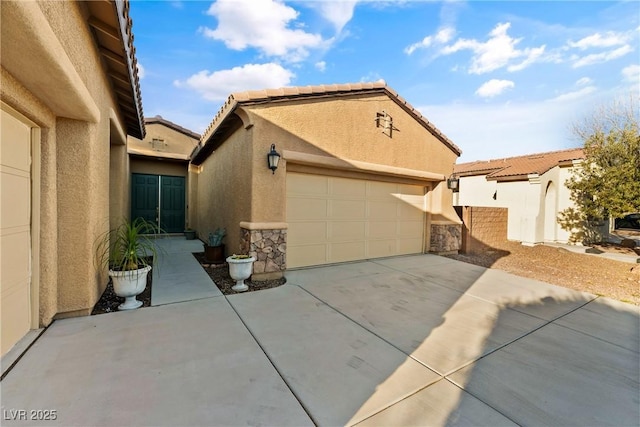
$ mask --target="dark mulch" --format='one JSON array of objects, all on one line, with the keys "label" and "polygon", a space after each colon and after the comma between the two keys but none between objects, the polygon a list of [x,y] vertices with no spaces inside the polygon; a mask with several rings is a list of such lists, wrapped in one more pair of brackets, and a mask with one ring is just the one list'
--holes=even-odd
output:
[{"label": "dark mulch", "polygon": [[[103,314],[118,311],[118,306],[124,302],[125,298],[119,297],[115,294],[111,278],[110,278],[107,286],[100,299],[93,308],[91,315]],[[135,298],[143,303],[142,307],[149,307],[151,304],[151,297],[152,277],[151,270],[147,276],[147,284],[145,290]]]},{"label": "dark mulch", "polygon": [[[239,294],[231,289],[235,284],[235,281],[229,276],[227,263],[219,264],[211,264],[206,262],[204,258],[204,252],[192,253],[198,261],[224,295],[232,295]],[[287,282],[285,277],[273,280],[261,281],[245,280],[245,284],[249,286],[248,292],[268,289],[280,286]]]},{"label": "dark mulch", "polygon": [[[124,302],[125,298],[119,297],[115,294],[111,278],[110,277],[106,288],[101,297],[92,310],[91,315],[103,314],[118,311],[118,306]],[[147,276],[147,283],[144,291],[135,298],[143,303],[142,307],[149,307],[151,304],[152,280],[152,271],[150,271]],[[152,264],[153,257],[149,257],[146,261]]]}]

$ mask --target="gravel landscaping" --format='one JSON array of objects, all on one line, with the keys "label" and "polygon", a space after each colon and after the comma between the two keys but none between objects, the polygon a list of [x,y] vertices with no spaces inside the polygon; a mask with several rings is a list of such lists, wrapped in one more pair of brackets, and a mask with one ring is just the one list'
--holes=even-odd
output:
[{"label": "gravel landscaping", "polygon": [[[575,253],[562,248],[540,245],[532,247],[524,246],[516,242],[505,242],[479,254],[467,254],[449,255],[448,257],[473,264],[502,270],[510,273],[577,290],[583,291],[629,303],[640,305],[640,264],[634,264],[617,261],[598,256]],[[630,249],[611,244],[594,245],[594,253],[598,251],[640,256],[640,248]]]}]

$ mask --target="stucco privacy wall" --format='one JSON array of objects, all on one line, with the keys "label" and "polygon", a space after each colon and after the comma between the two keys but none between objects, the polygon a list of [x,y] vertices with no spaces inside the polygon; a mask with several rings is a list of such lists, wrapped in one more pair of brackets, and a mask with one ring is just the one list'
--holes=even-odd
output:
[{"label": "stucco privacy wall", "polygon": [[191,177],[197,179],[196,197],[197,203],[196,221],[198,234],[201,239],[206,241],[208,234],[220,226],[227,230],[227,235],[224,241],[226,248],[227,254],[240,253],[240,241],[241,237],[239,223],[250,218],[252,196],[255,192],[251,185],[253,172],[251,167],[253,147],[251,140],[253,130],[239,127],[232,131],[227,140],[203,163]]},{"label": "stucco privacy wall", "polygon": [[89,14],[86,4],[78,2],[2,2],[2,75],[1,100],[40,127],[39,154],[33,164],[40,166],[31,176],[39,176],[40,204],[31,208],[39,214],[39,262],[32,266],[33,274],[39,276],[39,324],[31,327],[48,325],[54,316],[61,317],[89,313],[107,282],[106,271],[96,267],[93,261],[94,245],[97,237],[108,229],[111,214],[122,215],[129,209],[125,201],[109,198],[124,195],[110,189],[110,180],[116,189],[129,186],[126,150],[116,147],[125,145],[123,120],[96,43],[88,26]]},{"label": "stucco privacy wall", "polygon": [[[451,192],[446,189],[445,178],[451,174],[457,155],[380,89],[377,93],[359,93],[266,102],[244,103],[231,113],[235,120],[242,120],[242,125],[236,127],[231,137],[214,136],[215,151],[202,162],[202,171],[198,173],[197,226],[199,233],[205,233],[214,227],[216,217],[221,218],[229,231],[227,243],[231,252],[238,248],[235,241],[239,223],[245,222],[244,233],[246,239],[246,230],[261,230],[280,231],[278,235],[287,235],[275,225],[286,223],[286,182],[287,170],[395,182],[419,184],[428,190],[426,197],[427,223],[425,227],[425,252],[430,249],[430,233],[434,228],[447,234],[451,224],[458,228],[458,241],[460,221],[453,209]],[[268,169],[266,157],[272,143],[283,156],[275,175]],[[347,165],[336,167],[298,161],[302,155],[325,159],[338,159]],[[385,134],[376,125],[376,114],[385,111],[393,120],[393,129]],[[213,198],[232,193],[236,198],[216,202],[225,204],[227,210],[217,213]],[[228,168],[228,174],[218,172],[223,168]],[[242,199],[243,208],[235,206]]]},{"label": "stucco privacy wall", "polygon": [[574,167],[565,167],[557,166],[540,175],[534,174],[525,180],[513,181],[505,181],[487,180],[485,175],[460,177],[460,192],[455,194],[455,206],[462,206],[503,207],[508,208],[508,218],[507,239],[515,241],[519,241],[525,244],[534,244],[546,242],[554,242],[567,243],[569,239],[569,233],[560,226],[557,221],[558,213],[572,205],[569,191],[564,184],[573,172]]}]

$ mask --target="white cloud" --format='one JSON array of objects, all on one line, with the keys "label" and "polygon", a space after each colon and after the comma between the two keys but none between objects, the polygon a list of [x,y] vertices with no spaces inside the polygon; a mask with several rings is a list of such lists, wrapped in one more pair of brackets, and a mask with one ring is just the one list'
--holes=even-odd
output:
[{"label": "white cloud", "polygon": [[590,65],[607,62],[621,57],[633,51],[633,48],[629,45],[625,45],[614,50],[612,50],[595,54],[590,54],[583,57],[579,57],[575,56],[571,59],[575,61],[572,66],[573,68],[577,68]]},{"label": "white cloud", "polygon": [[593,79],[587,77],[583,77],[576,81],[576,86],[585,86],[589,85],[593,83]]},{"label": "white cloud", "polygon": [[326,69],[326,62],[324,61],[320,61],[315,63],[315,68],[319,70],[320,72],[324,72]]},{"label": "white cloud", "polygon": [[251,90],[256,90],[268,88],[277,88],[288,86],[295,75],[290,71],[275,63],[267,63],[265,64],[248,64],[230,69],[211,72],[204,70],[193,75],[184,81],[174,81],[174,85],[181,88],[188,88],[197,91],[206,99],[212,101],[218,101],[225,100],[230,93]]},{"label": "white cloud", "polygon": [[[540,60],[545,49],[545,45],[535,48],[527,48],[520,50],[515,47],[522,41],[522,38],[516,39],[509,36],[507,32],[511,25],[510,23],[499,23],[489,34],[489,38],[485,43],[474,39],[458,39],[453,45],[443,47],[440,52],[445,55],[453,54],[462,50],[471,50],[473,55],[469,72],[473,74],[483,74],[507,66],[508,71],[519,71]],[[518,64],[510,64],[513,60],[523,58]]]},{"label": "white cloud", "polygon": [[581,50],[585,50],[591,48],[598,48],[618,46],[626,44],[629,39],[629,35],[623,33],[607,32],[604,36],[598,33],[585,37],[576,42],[568,41],[568,47],[577,48]]},{"label": "white cloud", "polygon": [[318,6],[319,9],[322,16],[333,24],[337,34],[340,33],[346,24],[352,19],[355,7],[359,0],[345,0],[343,1],[330,1],[314,2],[313,4]]},{"label": "white cloud", "polygon": [[515,85],[514,81],[493,79],[486,82],[475,92],[478,96],[487,98],[496,96],[502,93],[506,90],[514,87]]},{"label": "white cloud", "polygon": [[280,57],[293,62],[301,61],[307,57],[309,49],[321,47],[324,42],[320,35],[306,32],[301,29],[292,29],[288,26],[297,19],[299,14],[295,9],[276,0],[217,0],[208,9],[207,14],[216,17],[218,21],[217,29],[202,27],[198,30],[207,37],[224,42],[227,47],[234,50],[243,50],[249,47],[256,48],[266,55]]},{"label": "white cloud", "polygon": [[583,88],[576,91],[565,93],[554,98],[548,101],[551,102],[561,102],[574,101],[583,98],[588,95],[596,91],[596,86],[588,86]]},{"label": "white cloud", "polygon": [[138,62],[137,64],[138,72],[138,76],[141,81],[145,76],[145,70],[141,63]]},{"label": "white cloud", "polygon": [[404,49],[404,52],[408,55],[410,55],[418,49],[426,48],[431,47],[434,42],[442,44],[449,42],[455,34],[455,29],[451,27],[444,27],[439,30],[435,35],[426,36],[423,40],[412,44]]},{"label": "white cloud", "polygon": [[624,68],[623,68],[621,72],[626,82],[627,81],[633,83],[639,83],[640,81],[640,65],[633,64]]}]

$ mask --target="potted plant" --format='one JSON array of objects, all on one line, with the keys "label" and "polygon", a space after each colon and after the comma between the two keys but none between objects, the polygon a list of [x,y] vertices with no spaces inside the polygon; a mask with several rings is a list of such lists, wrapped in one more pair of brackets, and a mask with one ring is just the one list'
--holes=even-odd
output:
[{"label": "potted plant", "polygon": [[222,241],[226,234],[226,230],[223,228],[218,228],[213,232],[208,233],[208,242],[204,246],[205,253],[204,254],[205,261],[209,263],[220,264],[224,263],[224,257],[225,247]]},{"label": "potted plant", "polygon": [[250,277],[252,273],[253,263],[256,259],[255,257],[247,255],[238,255],[234,254],[226,259],[229,266],[229,273],[232,279],[236,280],[236,284],[231,289],[237,292],[242,292],[248,290],[248,286],[243,282]]},{"label": "potted plant", "polygon": [[184,232],[187,241],[188,240],[194,240],[196,235],[196,231],[190,228],[186,228]]},{"label": "potted plant", "polygon": [[104,233],[98,240],[97,259],[100,266],[107,266],[113,283],[114,293],[126,299],[117,309],[122,310],[138,309],[143,303],[137,300],[136,296],[143,292],[146,286],[147,276],[152,267],[148,257],[157,257],[157,248],[148,235],[160,233],[160,229],[156,225],[141,218],[137,218],[133,221],[123,220],[119,226]]}]

